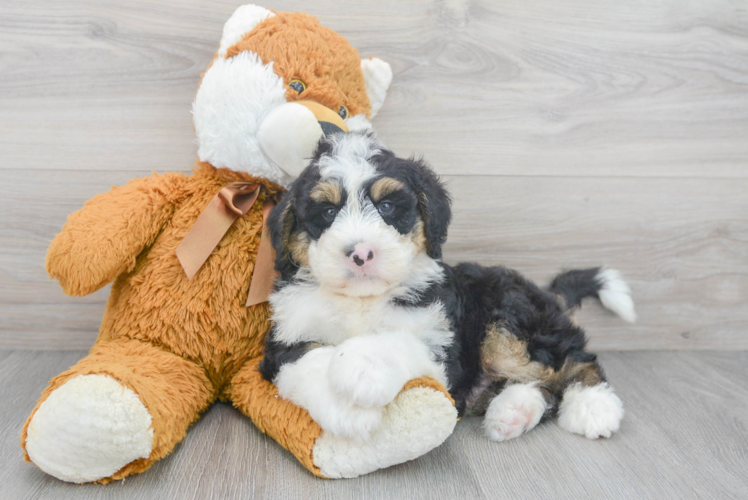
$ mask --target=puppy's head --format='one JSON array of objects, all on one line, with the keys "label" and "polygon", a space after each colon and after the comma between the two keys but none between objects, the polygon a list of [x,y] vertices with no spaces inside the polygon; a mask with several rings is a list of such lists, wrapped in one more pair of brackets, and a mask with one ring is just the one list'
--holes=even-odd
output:
[{"label": "puppy's head", "polygon": [[322,141],[312,162],[301,174],[271,213],[269,221],[273,245],[277,253],[276,266],[284,279],[291,279],[301,270],[326,288],[338,293],[353,296],[370,296],[384,294],[414,277],[424,262],[440,258],[451,216],[449,195],[433,171],[420,160],[398,158],[367,133],[334,134]]}]

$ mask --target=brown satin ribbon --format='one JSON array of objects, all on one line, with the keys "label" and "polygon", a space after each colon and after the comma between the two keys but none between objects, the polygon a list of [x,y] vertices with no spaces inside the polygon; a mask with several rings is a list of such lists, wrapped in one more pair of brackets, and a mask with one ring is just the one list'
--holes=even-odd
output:
[{"label": "brown satin ribbon", "polygon": [[[255,183],[235,182],[224,187],[214,196],[176,250],[176,254],[187,276],[191,280],[208,258],[236,219],[246,214],[256,201],[260,191],[260,185]],[[271,291],[276,275],[274,268],[274,253],[266,226],[267,217],[275,202],[268,199],[263,206],[263,228],[249,292],[246,304],[248,307],[266,301]]]},{"label": "brown satin ribbon", "polygon": [[276,203],[274,199],[267,199],[263,205],[263,228],[258,250],[247,300],[245,305],[248,307],[267,301],[269,296],[272,291],[274,283],[279,275],[275,270],[275,252],[271,240],[267,223],[268,215]]}]

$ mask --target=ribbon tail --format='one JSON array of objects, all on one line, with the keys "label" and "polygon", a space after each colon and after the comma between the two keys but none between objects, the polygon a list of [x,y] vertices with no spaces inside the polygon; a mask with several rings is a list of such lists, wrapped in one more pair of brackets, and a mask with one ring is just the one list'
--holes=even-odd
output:
[{"label": "ribbon tail", "polygon": [[275,262],[275,252],[272,246],[271,240],[267,223],[267,217],[275,202],[268,200],[263,204],[263,227],[249,291],[246,303],[246,308],[267,301],[272,292],[274,283],[278,276],[274,268]]}]

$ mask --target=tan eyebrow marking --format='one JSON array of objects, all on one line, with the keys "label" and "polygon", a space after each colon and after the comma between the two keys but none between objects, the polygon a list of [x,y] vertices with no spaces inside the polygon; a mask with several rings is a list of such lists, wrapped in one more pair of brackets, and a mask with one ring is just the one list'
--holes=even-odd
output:
[{"label": "tan eyebrow marking", "polygon": [[377,180],[372,186],[370,192],[372,201],[376,202],[380,200],[385,196],[399,190],[403,189],[406,186],[400,181],[390,177],[384,177]]},{"label": "tan eyebrow marking", "polygon": [[331,181],[325,181],[317,184],[310,192],[310,198],[317,202],[329,202],[335,205],[341,204],[342,196],[342,188],[338,183]]}]

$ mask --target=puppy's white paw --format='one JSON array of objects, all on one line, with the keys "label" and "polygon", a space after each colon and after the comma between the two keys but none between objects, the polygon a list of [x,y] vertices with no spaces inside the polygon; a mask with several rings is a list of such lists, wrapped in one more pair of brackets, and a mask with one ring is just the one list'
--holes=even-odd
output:
[{"label": "puppy's white paw", "polygon": [[333,390],[329,382],[328,371],[335,351],[333,347],[329,346],[311,350],[296,362],[284,365],[274,381],[278,389],[280,396],[291,401],[307,410],[312,418],[326,431],[338,436],[363,441],[368,440],[372,432],[378,428],[382,419],[382,408],[363,408],[353,404]]},{"label": "puppy's white paw", "polygon": [[592,387],[588,387],[576,384],[566,389],[559,410],[559,425],[568,431],[583,435],[590,439],[595,439],[601,437],[609,437],[619,429],[624,413],[622,402],[606,382]]},{"label": "puppy's white paw", "polygon": [[533,384],[516,384],[507,387],[491,401],[485,415],[483,424],[484,430],[488,438],[495,441],[502,441],[514,438],[531,429],[537,425],[546,409],[545,400],[540,390]]},{"label": "puppy's white paw", "polygon": [[330,364],[328,375],[331,387],[341,396],[355,405],[365,408],[383,407],[392,402],[408,380],[407,375],[395,360],[388,358],[385,354],[376,352],[372,353],[365,341],[356,342],[360,339],[351,339],[340,346],[336,349]]},{"label": "puppy's white paw", "polygon": [[152,418],[137,394],[107,375],[90,374],[74,377],[51,393],[34,414],[29,425],[26,443],[26,449],[32,462],[45,472],[64,481],[79,483],[94,481],[110,476],[132,461],[150,456],[153,437]]},{"label": "puppy's white paw", "polygon": [[357,441],[366,441],[370,439],[372,433],[378,429],[382,420],[382,408],[365,408],[353,406],[346,406],[342,405],[332,409],[323,417],[317,420],[322,429],[335,435],[341,437],[353,439]]}]

